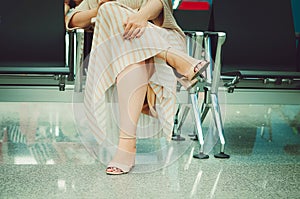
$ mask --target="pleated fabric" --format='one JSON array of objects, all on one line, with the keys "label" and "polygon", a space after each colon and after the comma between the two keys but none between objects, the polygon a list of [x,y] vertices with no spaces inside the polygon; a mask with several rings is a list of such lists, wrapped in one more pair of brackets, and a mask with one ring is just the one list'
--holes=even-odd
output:
[{"label": "pleated fabric", "polygon": [[176,77],[172,68],[165,63],[165,61],[156,57],[157,54],[170,47],[175,48],[186,53],[185,39],[179,31],[159,27],[149,22],[148,26],[141,37],[131,40],[124,40],[122,35],[124,31],[123,21],[125,21],[129,15],[136,11],[118,2],[109,2],[102,5],[99,10],[96,19],[92,48],[89,63],[84,96],[84,104],[90,130],[98,141],[102,142],[107,138],[107,133],[115,133],[117,138],[118,131],[111,125],[118,125],[118,115],[115,85],[116,79],[119,73],[127,66],[147,60],[147,63],[153,62],[153,67],[155,67],[155,71],[150,80],[147,88],[154,92],[156,99],[155,109],[157,113],[157,118],[150,117],[147,115],[142,115],[139,122],[144,124],[139,124],[137,137],[141,138],[150,137],[158,137],[165,136],[170,140],[172,131],[175,111],[176,93]]}]

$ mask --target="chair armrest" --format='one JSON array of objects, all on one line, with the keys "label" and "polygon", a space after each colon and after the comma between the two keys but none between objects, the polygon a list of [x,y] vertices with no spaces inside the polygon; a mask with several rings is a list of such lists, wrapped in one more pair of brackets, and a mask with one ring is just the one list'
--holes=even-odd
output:
[{"label": "chair armrest", "polygon": [[225,32],[213,31],[204,31],[204,35],[207,36],[217,36],[221,37],[222,36],[226,36],[226,33]]},{"label": "chair armrest", "polygon": [[229,76],[238,76],[242,79],[247,78],[284,78],[291,79],[300,78],[300,72],[296,72],[278,71],[257,71],[243,70],[240,70],[236,71],[231,71],[222,73],[222,75]]},{"label": "chair armrest", "polygon": [[96,20],[96,17],[92,17],[94,18],[91,18],[91,24],[95,24]]}]

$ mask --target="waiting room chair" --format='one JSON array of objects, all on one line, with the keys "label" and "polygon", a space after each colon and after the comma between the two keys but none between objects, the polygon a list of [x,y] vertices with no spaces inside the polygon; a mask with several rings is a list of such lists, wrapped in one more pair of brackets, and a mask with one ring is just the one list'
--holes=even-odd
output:
[{"label": "waiting room chair", "polygon": [[[297,66],[297,55],[296,38],[290,1],[256,0],[247,0],[243,1],[237,0],[215,0],[213,3],[211,25],[211,30],[218,31],[223,31],[228,35],[222,51],[222,75],[225,77],[231,77],[233,80],[225,85],[229,87],[228,91],[233,92],[235,88],[268,89],[290,89],[299,90],[300,86],[299,82],[300,76],[299,66]],[[298,60],[299,58],[299,49],[298,51]]]},{"label": "waiting room chair", "polygon": [[[210,135],[213,136],[217,136],[221,146],[220,148],[220,152],[214,155],[215,158],[219,158],[226,159],[231,157],[227,153],[226,155],[225,150],[224,126],[223,124],[219,100],[219,90],[221,79],[221,53],[223,45],[226,39],[226,34],[223,32],[216,32],[204,31],[203,34],[203,40],[205,52],[205,58],[210,61],[210,66],[206,71],[206,81],[199,84],[199,86],[194,88],[194,90],[190,90],[189,93],[193,110],[195,120],[196,130],[196,137],[199,142],[200,146],[199,152],[192,157],[200,159],[205,159],[209,158],[209,155],[205,153],[204,148],[207,144],[204,139],[203,126],[202,127],[203,122],[206,118],[210,110],[212,114],[212,127],[214,131],[215,129],[217,135]],[[194,49],[191,55],[197,58],[202,55],[202,50]],[[204,98],[202,102],[199,98],[199,92],[204,92]],[[197,38],[201,41],[201,33],[195,32]],[[215,49],[211,49],[212,41],[215,41],[216,43]],[[212,134],[215,132],[206,132]],[[201,46],[199,42],[197,46]],[[214,52],[214,56],[212,56],[212,52]]]},{"label": "waiting room chair", "polygon": [[[193,116],[196,125],[193,130],[192,139],[199,141],[200,147],[199,152],[193,158],[204,159],[210,158],[206,153],[208,151],[203,149],[208,148],[204,138],[203,125],[202,125],[210,110],[212,114],[213,125],[216,130],[218,138],[221,144],[220,153],[213,155],[217,158],[229,158],[230,156],[225,153],[225,144],[224,131],[218,95],[220,83],[220,78],[221,66],[220,59],[222,46],[226,39],[226,35],[222,32],[208,32],[211,15],[211,8],[209,8],[202,10],[174,10],[174,16],[180,27],[186,32],[187,46],[188,54],[198,59],[207,58],[211,63],[206,72],[207,76],[207,82],[201,85],[195,90],[189,92],[189,98],[188,103],[192,104]],[[175,115],[175,118],[173,134],[173,140],[185,140],[185,138],[181,137],[181,129],[188,113],[186,106],[180,119],[178,116],[181,111],[181,105],[179,104],[178,109]],[[199,91],[200,92],[204,93],[204,99],[202,102],[198,95]],[[216,48],[212,49],[212,42],[215,42]],[[203,51],[205,56],[203,58]],[[213,54],[217,56],[212,57]]]},{"label": "waiting room chair", "polygon": [[[66,58],[64,14],[64,5],[62,1],[58,0],[44,1],[32,0],[16,2],[0,0],[1,5],[0,10],[0,46],[1,50],[0,57],[0,86],[59,86],[60,91],[65,89],[65,78],[68,74],[70,80],[72,80],[72,68],[66,64]],[[49,76],[53,81],[45,81]],[[58,79],[59,83],[52,83],[55,80]],[[30,81],[24,81],[25,78]],[[39,81],[32,81],[35,79]]]}]

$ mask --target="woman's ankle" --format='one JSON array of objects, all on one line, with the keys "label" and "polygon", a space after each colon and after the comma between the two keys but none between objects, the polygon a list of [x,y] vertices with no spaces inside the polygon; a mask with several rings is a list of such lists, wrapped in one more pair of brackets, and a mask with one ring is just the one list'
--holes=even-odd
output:
[{"label": "woman's ankle", "polygon": [[119,149],[126,152],[131,153],[136,153],[136,141],[135,137],[134,139],[126,139],[120,138],[119,140],[118,149]]}]

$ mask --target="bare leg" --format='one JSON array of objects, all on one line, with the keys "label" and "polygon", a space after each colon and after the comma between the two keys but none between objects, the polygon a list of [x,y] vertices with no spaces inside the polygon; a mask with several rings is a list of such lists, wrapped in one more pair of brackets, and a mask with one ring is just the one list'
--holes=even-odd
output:
[{"label": "bare leg", "polygon": [[136,149],[136,133],[137,125],[141,112],[144,101],[146,95],[147,87],[148,82],[152,72],[148,70],[145,63],[134,64],[129,66],[123,71],[119,75],[117,79],[117,84],[118,98],[120,114],[120,134],[118,148],[117,152],[115,156],[109,165],[106,171],[109,174],[119,174],[126,173],[130,171],[134,164]]}]

